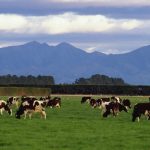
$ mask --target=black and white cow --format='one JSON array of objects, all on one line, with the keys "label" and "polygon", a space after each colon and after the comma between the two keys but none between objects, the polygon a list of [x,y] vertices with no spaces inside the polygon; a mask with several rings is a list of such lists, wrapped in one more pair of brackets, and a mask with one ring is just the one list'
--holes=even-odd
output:
[{"label": "black and white cow", "polygon": [[89,104],[91,97],[89,96],[84,96],[83,98],[82,96],[81,103],[82,104],[86,102],[88,102]]},{"label": "black and white cow", "polygon": [[103,113],[103,117],[109,117],[107,116],[111,114],[115,117],[116,117],[118,113],[124,110],[126,113],[127,111],[126,107],[121,104],[117,102],[110,102],[109,104],[104,107],[106,107],[106,111]]},{"label": "black and white cow", "polygon": [[150,120],[150,103],[139,103],[135,105],[133,111],[132,116],[132,120],[134,123],[137,118],[138,121],[139,122],[141,115],[145,115],[148,116],[148,120]]},{"label": "black and white cow", "polygon": [[40,97],[40,99],[38,100],[45,101],[51,99],[51,97],[50,96],[46,96],[44,97]]},{"label": "black and white cow", "polygon": [[89,103],[92,108],[96,108],[97,106],[97,101],[95,99],[91,98],[90,101],[90,103]]},{"label": "black and white cow", "polygon": [[6,101],[2,100],[0,100],[0,111],[1,115],[3,115],[3,111],[7,111],[9,115],[12,115],[12,111],[8,105]]},{"label": "black and white cow", "polygon": [[27,98],[29,99],[23,101],[20,106],[16,113],[16,118],[20,119],[22,117],[20,116],[24,114],[24,118],[25,120],[28,113],[30,120],[31,118],[33,113],[40,113],[41,115],[41,119],[42,117],[46,119],[46,114],[44,106],[47,104],[44,102],[43,102],[36,100],[31,99]]},{"label": "black and white cow", "polygon": [[19,97],[9,97],[7,101],[7,103],[10,107],[11,106],[15,105],[17,109],[19,106]]},{"label": "black and white cow", "polygon": [[122,101],[122,99],[120,97],[112,96],[111,99],[112,102],[116,102],[121,103]]},{"label": "black and white cow", "polygon": [[99,99],[103,100],[101,101],[104,102],[110,102],[110,98],[108,97],[103,97]]},{"label": "black and white cow", "polygon": [[36,100],[38,100],[36,97],[32,96],[22,96],[21,99],[21,103],[25,102],[23,101],[28,101],[30,103],[31,101],[31,103]]},{"label": "black and white cow", "polygon": [[131,103],[129,99],[126,99],[122,100],[121,104],[122,102],[122,106],[123,104],[127,109],[131,109]]},{"label": "black and white cow", "polygon": [[46,107],[51,107],[52,108],[56,107],[60,108],[61,106],[61,98],[59,97],[53,97],[55,98],[46,100],[47,104],[46,103]]}]

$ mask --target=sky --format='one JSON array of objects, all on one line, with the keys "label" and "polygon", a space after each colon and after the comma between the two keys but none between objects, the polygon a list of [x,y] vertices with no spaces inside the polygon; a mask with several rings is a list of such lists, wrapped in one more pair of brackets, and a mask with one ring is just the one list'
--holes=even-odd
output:
[{"label": "sky", "polygon": [[11,45],[19,45],[28,42],[32,41],[45,42],[51,45],[56,45],[62,42],[67,42],[88,52],[99,51],[108,54],[113,54],[124,53],[129,52],[143,46],[150,44],[150,0],[128,0],[124,1],[116,0],[0,0],[0,47],[3,47]]}]

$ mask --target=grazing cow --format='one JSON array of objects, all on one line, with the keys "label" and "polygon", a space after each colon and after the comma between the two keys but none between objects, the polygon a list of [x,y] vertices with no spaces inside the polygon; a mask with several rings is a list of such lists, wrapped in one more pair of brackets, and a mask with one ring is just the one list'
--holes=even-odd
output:
[{"label": "grazing cow", "polygon": [[132,120],[134,123],[137,118],[138,121],[139,122],[141,115],[145,115],[148,116],[148,120],[150,120],[150,103],[139,103],[135,105],[133,111],[132,116]]},{"label": "grazing cow", "polygon": [[121,103],[122,101],[120,97],[113,96],[112,98],[111,96],[111,101],[114,102],[116,102]]},{"label": "grazing cow", "polygon": [[105,110],[105,105],[109,104],[110,102],[110,98],[106,97],[98,99],[97,99],[96,103],[97,101],[97,105],[101,110],[102,108],[102,112],[106,111]]},{"label": "grazing cow", "polygon": [[18,109],[19,105],[19,98],[17,97],[9,97],[7,101],[7,104],[10,106],[15,105]]},{"label": "grazing cow", "polygon": [[109,116],[112,112],[113,116],[115,116],[116,117],[118,113],[122,111],[123,109],[126,113],[127,111],[126,107],[121,104],[117,102],[111,102],[107,105],[106,106],[106,110],[103,114],[103,117],[108,117],[108,114]]},{"label": "grazing cow", "polygon": [[45,96],[47,97],[40,97],[40,99],[38,100],[45,101],[51,98],[50,96]]},{"label": "grazing cow", "polygon": [[101,101],[104,102],[110,102],[110,98],[108,97],[104,97],[99,99],[103,100]]},{"label": "grazing cow", "polygon": [[98,99],[96,100],[92,98],[91,100],[90,98],[90,107],[91,105],[93,109],[94,108],[99,107],[97,108],[102,109],[102,113],[105,109],[105,105],[109,104],[110,102],[107,100],[102,99]]},{"label": "grazing cow", "polygon": [[22,96],[21,99],[22,104],[24,101],[32,102],[39,99],[35,98],[37,97],[29,96]]},{"label": "grazing cow", "polygon": [[90,99],[90,105],[92,108],[96,108],[97,106],[97,101],[94,99]]},{"label": "grazing cow", "polygon": [[88,102],[89,104],[91,97],[87,96],[84,96],[83,98],[82,96],[81,103],[82,104],[86,102]]},{"label": "grazing cow", "polygon": [[46,113],[44,108],[42,107],[46,105],[44,104],[45,102],[42,103],[41,101],[33,100],[35,101],[27,99],[26,101],[24,100],[21,104],[19,108],[16,113],[16,118],[20,119],[22,117],[20,116],[24,114],[24,118],[25,120],[28,113],[29,115],[30,120],[31,118],[33,113],[40,113],[41,115],[41,119],[43,116],[46,120]]},{"label": "grazing cow", "polygon": [[98,102],[100,103],[99,104],[98,103],[99,109],[103,110],[100,112],[103,114],[106,110],[106,106],[109,105],[110,102],[103,102],[102,100]]},{"label": "grazing cow", "polygon": [[3,112],[4,110],[8,112],[9,115],[12,115],[12,111],[9,107],[6,101],[2,100],[0,100],[0,112],[2,116],[3,114]]},{"label": "grazing cow", "polygon": [[131,110],[131,103],[129,99],[125,99],[122,101],[122,105],[124,105],[128,110],[130,108]]},{"label": "grazing cow", "polygon": [[52,99],[47,100],[46,108],[47,107],[51,107],[52,108],[56,107],[60,108],[61,106],[61,98],[59,97],[55,97]]}]

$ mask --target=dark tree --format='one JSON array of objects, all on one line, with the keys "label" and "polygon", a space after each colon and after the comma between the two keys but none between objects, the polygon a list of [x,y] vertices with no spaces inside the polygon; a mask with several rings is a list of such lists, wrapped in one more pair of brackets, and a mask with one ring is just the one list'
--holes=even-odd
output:
[{"label": "dark tree", "polygon": [[83,85],[126,85],[126,84],[123,79],[119,78],[115,78],[109,77],[105,75],[101,75],[97,74],[95,75],[93,75],[89,78],[82,78],[76,79],[76,82],[75,80],[74,84]]},{"label": "dark tree", "polygon": [[54,78],[51,76],[40,76],[40,75],[36,77],[36,76],[29,75],[27,76],[21,76],[11,75],[10,74],[6,75],[0,76],[0,85],[31,85],[36,86],[43,85],[43,86],[47,85],[51,85],[55,84]]}]

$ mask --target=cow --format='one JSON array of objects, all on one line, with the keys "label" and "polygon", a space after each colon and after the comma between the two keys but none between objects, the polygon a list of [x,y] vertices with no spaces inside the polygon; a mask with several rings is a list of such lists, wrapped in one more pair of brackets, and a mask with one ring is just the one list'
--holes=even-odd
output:
[{"label": "cow", "polygon": [[46,107],[51,107],[52,108],[56,107],[60,108],[61,106],[61,98],[59,97],[53,97],[55,98],[46,100],[47,104],[46,103]]},{"label": "cow", "polygon": [[110,98],[108,97],[103,97],[99,99],[103,100],[101,101],[104,102],[110,102]]},{"label": "cow", "polygon": [[16,113],[16,118],[19,119],[22,117],[20,116],[24,114],[24,118],[25,120],[28,113],[30,120],[31,118],[33,113],[40,113],[41,115],[41,119],[42,117],[46,119],[46,115],[45,108],[43,106],[47,105],[43,103],[45,103],[46,102],[42,102],[37,100],[34,100],[30,99],[32,100],[26,99],[28,100],[24,100],[21,104],[19,108]]},{"label": "cow", "polygon": [[122,100],[121,104],[122,102],[122,106],[123,104],[127,109],[131,109],[131,103],[129,99],[126,99]]},{"label": "cow", "polygon": [[97,101],[96,100],[92,98],[91,100],[90,98],[90,105],[92,108],[96,108],[97,106]]},{"label": "cow", "polygon": [[31,96],[22,96],[21,99],[21,103],[25,102],[23,101],[28,101],[29,103],[39,99],[35,98],[37,97]]},{"label": "cow", "polygon": [[91,98],[89,103],[92,108],[94,108],[99,107],[97,108],[102,109],[102,113],[105,109],[105,105],[110,103],[107,98],[106,100],[105,98],[103,99],[104,98],[95,99]]},{"label": "cow", "polygon": [[39,101],[40,100],[41,101],[45,101],[49,99],[51,99],[51,97],[49,96],[45,96],[47,97],[40,97]]},{"label": "cow", "polygon": [[137,119],[139,123],[140,119],[141,115],[145,115],[148,116],[148,120],[150,120],[150,103],[138,103],[134,105],[134,107],[132,115],[132,122],[135,122],[136,118]]},{"label": "cow", "polygon": [[121,103],[122,101],[122,99],[120,97],[112,96],[111,99],[112,102],[116,102]]},{"label": "cow", "polygon": [[19,106],[19,97],[9,97],[7,101],[7,103],[10,107],[11,106],[15,105],[17,109]]},{"label": "cow", "polygon": [[99,101],[97,102],[99,107],[99,109],[103,110],[101,111],[102,115],[106,110],[106,106],[109,105],[110,102],[105,101],[107,102],[103,102],[101,99],[96,101]]},{"label": "cow", "polygon": [[109,114],[110,116],[111,112],[115,118],[116,117],[118,113],[122,111],[123,109],[126,113],[127,111],[126,107],[121,104],[117,102],[111,102],[107,105],[106,106],[106,110],[103,114],[103,117],[108,117]]},{"label": "cow", "polygon": [[88,102],[89,104],[91,97],[89,96],[84,96],[83,98],[82,96],[81,103],[82,104],[86,102]]},{"label": "cow", "polygon": [[0,111],[1,115],[3,115],[3,111],[7,111],[9,115],[12,115],[12,111],[8,105],[6,101],[2,100],[0,100]]}]

